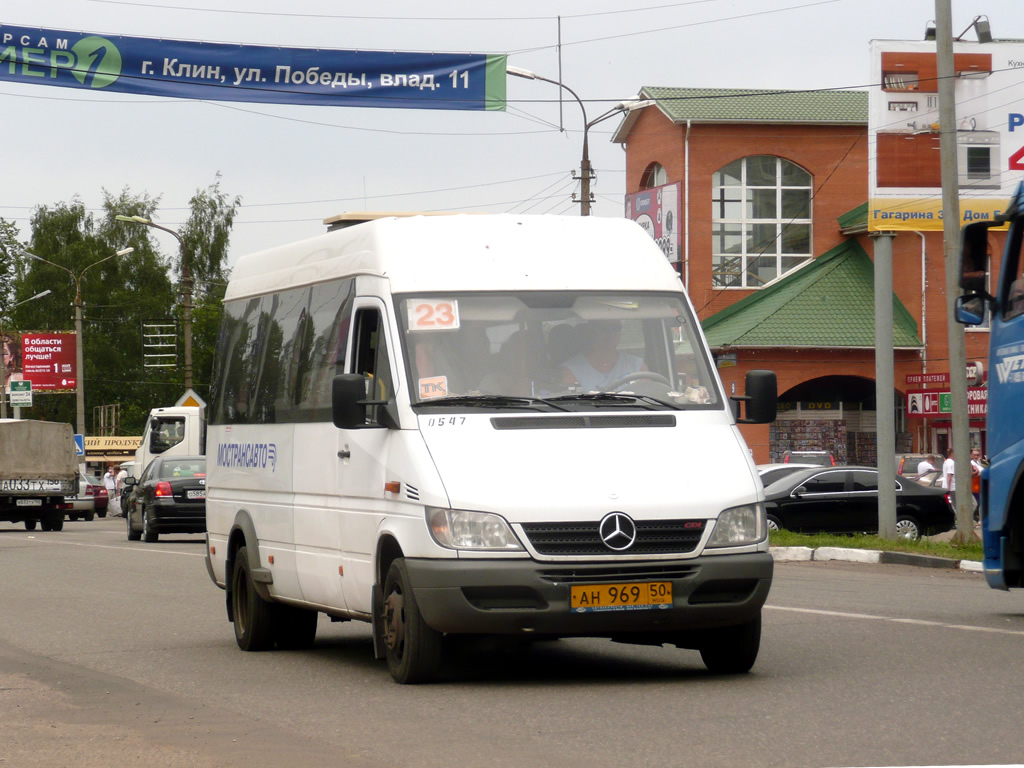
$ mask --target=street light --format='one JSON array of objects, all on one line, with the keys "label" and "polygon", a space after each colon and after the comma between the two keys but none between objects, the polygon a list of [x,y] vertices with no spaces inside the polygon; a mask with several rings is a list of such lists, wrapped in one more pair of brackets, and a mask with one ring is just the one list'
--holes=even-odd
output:
[{"label": "street light", "polygon": [[76,288],[75,307],[76,360],[76,425],[78,434],[85,435],[84,380],[81,283],[88,270],[112,258],[129,254],[133,252],[135,248],[130,247],[115,252],[98,260],[87,266],[76,275],[72,270],[23,249],[21,253],[26,256],[65,271],[69,274]]},{"label": "street light", "polygon": [[[6,401],[7,403],[7,371],[6,360],[4,357],[5,349],[0,351],[0,418],[7,418]],[[11,306],[10,310],[29,302],[47,296],[52,292],[49,288],[35,295]],[[3,319],[0,315],[0,343],[6,346],[8,342],[3,329]]]},{"label": "street light", "polygon": [[193,384],[192,369],[192,303],[193,281],[191,274],[188,251],[180,234],[174,230],[156,223],[151,220],[141,216],[116,215],[115,219],[122,222],[142,224],[168,233],[175,237],[179,245],[182,263],[181,280],[183,291],[184,359],[184,382],[186,389],[191,389]]},{"label": "street light", "polygon": [[590,189],[591,181],[594,177],[591,162],[589,156],[589,131],[591,127],[618,114],[646,107],[656,103],[652,100],[634,101],[626,101],[620,102],[606,112],[588,122],[585,106],[583,102],[573,90],[559,81],[541,76],[531,71],[511,66],[505,69],[509,75],[526,79],[538,80],[556,85],[568,92],[578,103],[582,111],[584,124],[582,154],[580,169],[580,179],[581,185],[580,196],[581,216],[590,216],[592,197]]}]

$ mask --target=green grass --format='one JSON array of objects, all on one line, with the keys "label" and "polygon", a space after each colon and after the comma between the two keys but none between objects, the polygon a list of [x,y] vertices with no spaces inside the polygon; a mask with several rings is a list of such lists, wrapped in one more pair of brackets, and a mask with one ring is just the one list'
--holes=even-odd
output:
[{"label": "green grass", "polygon": [[958,546],[952,542],[941,542],[924,539],[916,542],[884,539],[871,535],[862,535],[802,534],[781,530],[770,533],[770,546],[837,547],[904,552],[962,560],[980,561],[984,558],[981,541],[975,541],[964,546]]}]

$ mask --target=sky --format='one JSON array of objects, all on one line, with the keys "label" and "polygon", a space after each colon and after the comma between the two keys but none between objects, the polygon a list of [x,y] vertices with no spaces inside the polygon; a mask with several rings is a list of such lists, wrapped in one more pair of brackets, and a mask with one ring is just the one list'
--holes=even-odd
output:
[{"label": "sky", "polygon": [[[2,120],[0,217],[15,223],[27,241],[34,208],[77,199],[98,214],[105,190],[115,195],[123,190],[160,199],[156,221],[173,229],[187,219],[189,198],[219,177],[222,192],[242,199],[232,235],[229,262],[241,255],[323,233],[323,218],[355,211],[450,211],[579,214],[573,199],[581,156],[583,120],[579,104],[549,82],[508,78],[508,110],[485,112],[270,105],[116,94],[0,81]],[[0,25],[203,42],[332,49],[507,54],[509,64],[562,82],[581,97],[590,120],[647,86],[771,89],[869,88],[871,39],[919,40],[935,14],[935,0],[575,0],[520,0],[510,3],[451,0],[398,0],[369,3],[329,0],[3,0]],[[590,129],[590,155],[595,171],[593,216],[623,216],[625,153],[609,140],[617,124],[612,118]],[[1020,0],[952,0],[953,34],[966,30],[976,15],[988,15],[994,37],[1024,39]],[[177,246],[170,235],[154,232],[162,251],[172,253]]]}]

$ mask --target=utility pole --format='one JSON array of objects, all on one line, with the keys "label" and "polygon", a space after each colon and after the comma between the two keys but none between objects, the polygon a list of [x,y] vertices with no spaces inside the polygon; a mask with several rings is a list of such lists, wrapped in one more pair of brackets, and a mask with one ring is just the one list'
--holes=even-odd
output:
[{"label": "utility pole", "polygon": [[943,249],[945,261],[945,286],[947,310],[948,350],[951,400],[951,444],[954,450],[955,470],[954,476],[957,526],[955,540],[962,545],[968,543],[974,537],[969,450],[969,426],[964,329],[955,319],[955,302],[959,292],[959,277],[960,217],[956,144],[957,136],[955,101],[955,74],[950,0],[935,0],[940,142],[940,162],[943,208]]}]

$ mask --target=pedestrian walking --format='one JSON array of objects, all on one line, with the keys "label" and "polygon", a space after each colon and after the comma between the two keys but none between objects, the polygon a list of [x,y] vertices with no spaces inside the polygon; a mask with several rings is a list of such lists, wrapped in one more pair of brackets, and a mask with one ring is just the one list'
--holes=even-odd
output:
[{"label": "pedestrian walking", "polygon": [[951,446],[947,451],[947,457],[943,463],[942,470],[941,486],[950,492],[950,498],[955,510],[956,506],[955,470],[954,451]]},{"label": "pedestrian walking", "polygon": [[103,477],[103,485],[106,489],[106,496],[109,500],[107,505],[111,511],[111,517],[121,517],[121,494],[118,493],[118,464],[112,464],[110,469],[106,470],[106,473]]},{"label": "pedestrian walking", "polygon": [[977,526],[980,522],[980,478],[982,469],[981,458],[981,452],[979,448],[973,448],[970,456],[971,470],[971,490],[974,500],[974,518]]},{"label": "pedestrian walking", "polygon": [[116,476],[116,493],[118,500],[119,509],[122,516],[126,516],[128,513],[123,504],[124,481],[127,476],[127,472],[124,468],[119,466]]},{"label": "pedestrian walking", "polygon": [[103,484],[107,491],[109,512],[111,517],[117,517],[120,513],[120,505],[116,493],[116,472],[117,466],[111,463],[103,477]]}]

